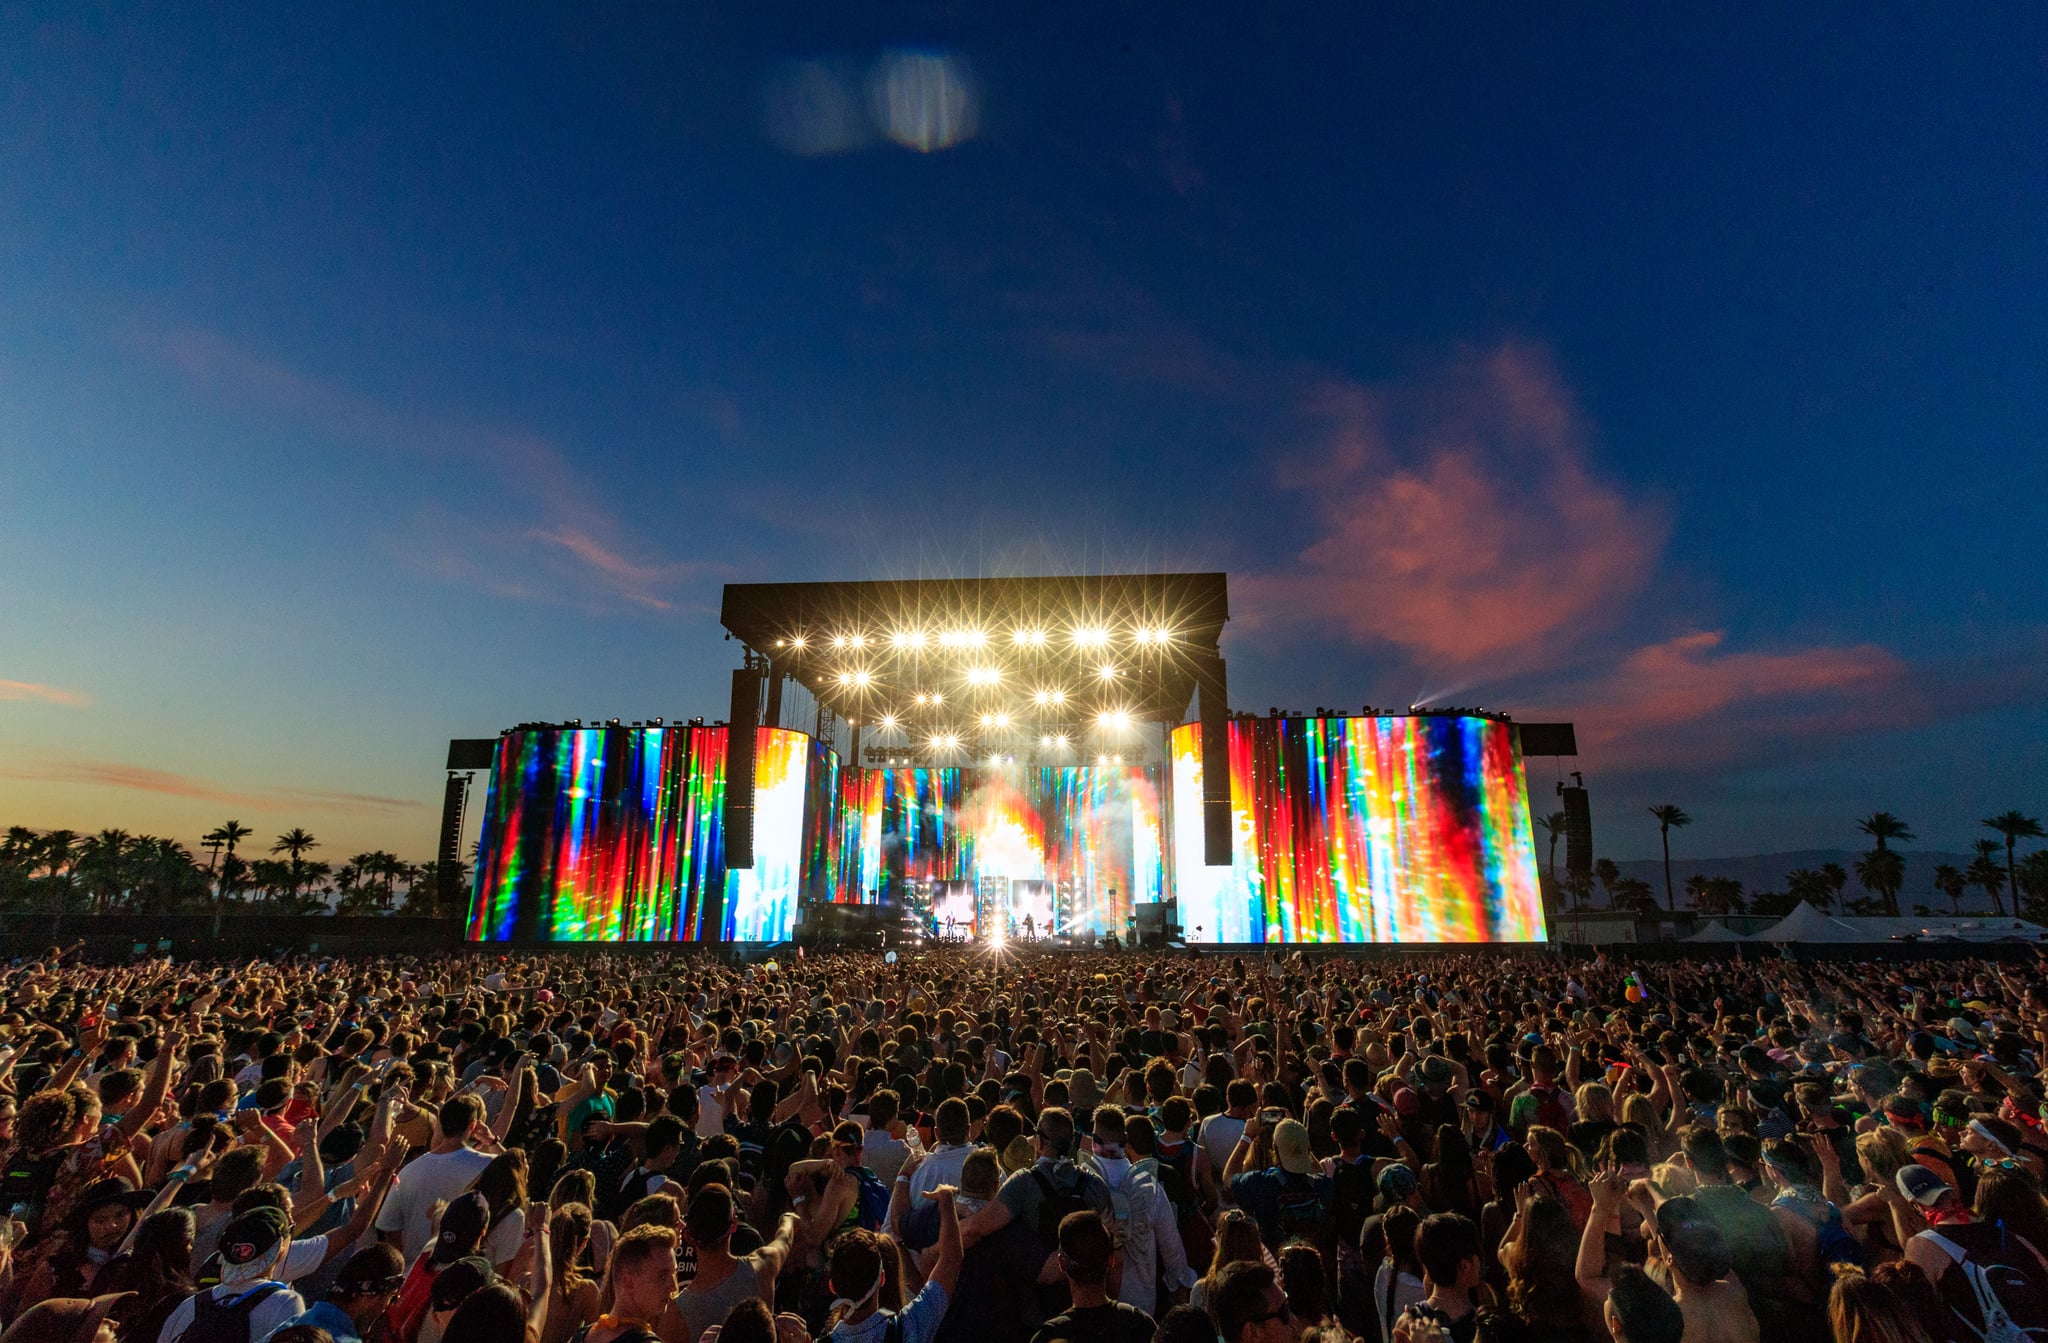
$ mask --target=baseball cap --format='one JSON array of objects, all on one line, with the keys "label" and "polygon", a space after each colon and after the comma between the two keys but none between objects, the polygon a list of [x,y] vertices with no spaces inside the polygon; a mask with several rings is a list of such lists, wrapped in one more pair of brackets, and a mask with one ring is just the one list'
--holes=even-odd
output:
[{"label": "baseball cap", "polygon": [[1899,1192],[1914,1202],[1923,1206],[1932,1206],[1939,1201],[1943,1194],[1953,1192],[1952,1188],[1925,1166],[1916,1163],[1903,1166],[1897,1173],[1895,1180]]},{"label": "baseball cap", "polygon": [[282,1210],[265,1204],[234,1217],[222,1231],[219,1243],[221,1257],[226,1264],[239,1267],[266,1260],[283,1244],[289,1241],[289,1224]]},{"label": "baseball cap", "polygon": [[1285,1119],[1274,1128],[1274,1144],[1277,1162],[1284,1171],[1297,1174],[1309,1174],[1315,1166],[1308,1130],[1298,1120]]},{"label": "baseball cap", "polygon": [[1418,1186],[1418,1178],[1410,1166],[1397,1162],[1384,1167],[1377,1180],[1378,1191],[1390,1206],[1403,1201],[1414,1193]]},{"label": "baseball cap", "polygon": [[496,1282],[496,1273],[487,1259],[473,1255],[458,1258],[444,1268],[434,1279],[431,1290],[431,1308],[437,1312],[453,1311],[472,1295]]},{"label": "baseball cap", "polygon": [[433,1244],[432,1261],[435,1265],[447,1265],[473,1253],[481,1244],[489,1225],[489,1206],[483,1195],[471,1190],[450,1202],[443,1213],[438,1234]]}]

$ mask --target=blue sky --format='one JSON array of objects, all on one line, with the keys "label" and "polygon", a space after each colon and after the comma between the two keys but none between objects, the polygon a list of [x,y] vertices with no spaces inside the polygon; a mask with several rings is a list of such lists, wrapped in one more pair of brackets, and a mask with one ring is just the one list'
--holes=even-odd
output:
[{"label": "blue sky", "polygon": [[1602,853],[1653,853],[1650,801],[1687,805],[1701,854],[1849,843],[1852,816],[1886,807],[1953,849],[1992,811],[2043,812],[2048,326],[2048,17],[2037,7],[1812,6],[1781,14],[1379,5],[1281,23],[1232,7],[1043,7],[1008,24],[969,6],[477,10],[27,6],[0,19],[0,820],[195,836],[232,814],[269,833],[303,823],[334,852],[432,850],[442,743],[532,717],[720,714],[731,656],[713,617],[721,582],[1193,568],[1233,575],[1232,695],[1243,706],[1402,703],[1426,694],[1578,721]]}]

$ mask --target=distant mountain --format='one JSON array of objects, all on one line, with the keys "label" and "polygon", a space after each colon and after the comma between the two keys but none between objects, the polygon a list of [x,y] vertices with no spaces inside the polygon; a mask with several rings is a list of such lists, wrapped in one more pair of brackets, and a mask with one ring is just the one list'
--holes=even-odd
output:
[{"label": "distant mountain", "polygon": [[[1734,878],[1742,883],[1746,897],[1762,892],[1784,892],[1786,874],[1801,867],[1818,869],[1828,862],[1838,863],[1849,875],[1843,896],[1853,900],[1868,895],[1855,876],[1854,862],[1863,850],[1822,849],[1737,857],[1697,859],[1673,854],[1672,879],[1680,908],[1687,906],[1683,883],[1693,874]],[[1905,863],[1905,879],[1898,898],[1902,912],[1910,912],[1914,904],[1925,904],[1938,912],[1949,912],[1949,900],[1933,886],[1933,869],[1945,863],[1966,871],[1975,854],[1898,848]],[[1660,906],[1664,899],[1664,871],[1661,858],[1618,862],[1621,873],[1649,883]],[[1990,912],[1990,900],[1981,890],[1974,887],[1963,897],[1963,911]],[[1595,901],[1602,898],[1596,885]]]}]

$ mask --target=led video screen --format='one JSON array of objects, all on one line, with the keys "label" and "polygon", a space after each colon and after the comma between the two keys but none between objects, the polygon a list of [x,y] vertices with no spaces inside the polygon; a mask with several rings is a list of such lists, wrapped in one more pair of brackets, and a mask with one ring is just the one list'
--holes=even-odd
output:
[{"label": "led video screen", "polygon": [[758,729],[755,798],[755,867],[727,870],[723,829],[725,728],[671,727],[643,729],[552,729],[515,732],[500,739],[486,799],[468,933],[470,940],[605,941],[702,941],[707,892],[723,890],[723,936],[730,941],[774,941],[789,937],[804,878],[807,799],[837,763],[819,760],[807,735],[779,729]]},{"label": "led video screen", "polygon": [[1228,726],[1234,857],[1230,866],[1204,866],[1201,755],[1198,725],[1177,728],[1171,738],[1174,866],[1179,920],[1188,941],[1210,943],[1518,942],[1544,940],[1546,931],[1523,769],[1511,725],[1481,717],[1419,716],[1327,719],[1234,720]]},{"label": "led video screen", "polygon": [[1132,904],[1157,901],[1161,894],[1163,834],[1159,782],[1154,772],[1139,766],[1055,767],[990,766],[971,769],[903,768],[844,772],[841,780],[841,900],[910,904],[914,888],[931,897],[942,883],[1045,882],[1058,932],[1124,934]]}]

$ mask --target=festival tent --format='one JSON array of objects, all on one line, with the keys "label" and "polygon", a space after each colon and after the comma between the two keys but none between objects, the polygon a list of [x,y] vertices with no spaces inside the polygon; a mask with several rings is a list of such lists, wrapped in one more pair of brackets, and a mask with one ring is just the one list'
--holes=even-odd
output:
[{"label": "festival tent", "polygon": [[1754,941],[1752,937],[1734,932],[1723,923],[1710,921],[1704,928],[1683,940],[1689,943],[1740,943]]},{"label": "festival tent", "polygon": [[1877,917],[1832,916],[1804,901],[1775,925],[1756,934],[1752,940],[1773,943],[1878,943],[1912,939],[1924,942],[2040,941],[2048,932],[2048,928],[2016,918],[1932,918],[1923,916]]}]

